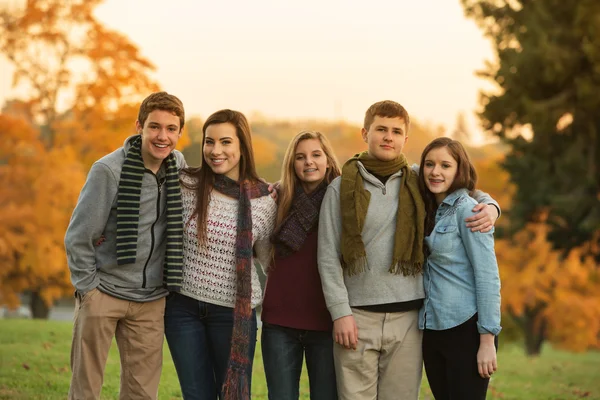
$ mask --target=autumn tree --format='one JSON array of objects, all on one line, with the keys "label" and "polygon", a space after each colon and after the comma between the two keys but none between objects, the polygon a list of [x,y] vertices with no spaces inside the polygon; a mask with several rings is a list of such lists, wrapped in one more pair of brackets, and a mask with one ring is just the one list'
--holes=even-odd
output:
[{"label": "autumn tree", "polygon": [[595,0],[545,1],[521,0],[462,0],[466,15],[474,19],[491,41],[496,54],[497,62],[489,62],[480,75],[496,86],[496,90],[481,94],[481,101],[484,108],[481,117],[485,129],[497,136],[511,147],[503,166],[509,171],[516,190],[511,216],[515,230],[520,230],[542,210],[547,210],[548,237],[553,246],[568,251],[594,239],[600,225],[600,95],[600,2]]},{"label": "autumn tree", "polygon": [[[12,141],[2,140],[0,174],[16,186],[5,185],[0,198],[0,208],[10,218],[11,224],[3,223],[0,232],[0,253],[3,261],[0,302],[14,305],[17,293],[24,290],[31,292],[34,317],[45,317],[52,302],[73,290],[69,282],[63,243],[64,233],[86,173],[94,160],[120,146],[126,137],[133,133],[139,101],[158,88],[149,75],[154,67],[128,38],[103,26],[94,16],[93,11],[102,0],[28,0],[23,9],[0,8],[0,52],[16,66],[13,82],[26,96],[8,104],[0,120],[0,129],[4,135],[17,135],[23,131],[23,136]],[[21,117],[21,122],[5,114]]]},{"label": "autumn tree", "polygon": [[600,272],[591,254],[598,250],[588,248],[594,246],[595,240],[575,248],[566,257],[562,252],[555,250],[547,238],[548,226],[545,222],[546,214],[542,213],[537,221],[528,223],[524,228],[510,238],[497,240],[496,247],[502,285],[502,305],[503,313],[508,313],[516,322],[525,339],[525,350],[528,355],[539,355],[543,343],[548,340],[555,345],[573,351],[583,351],[600,346]]}]

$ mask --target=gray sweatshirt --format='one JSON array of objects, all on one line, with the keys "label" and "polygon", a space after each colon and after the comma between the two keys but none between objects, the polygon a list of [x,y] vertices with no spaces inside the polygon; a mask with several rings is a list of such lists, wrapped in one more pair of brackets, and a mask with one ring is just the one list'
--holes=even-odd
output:
[{"label": "gray sweatshirt", "polygon": [[[137,252],[136,263],[118,266],[116,257],[117,192],[122,166],[134,135],[125,141],[124,146],[98,160],[93,164],[72,215],[65,237],[65,245],[72,283],[79,294],[83,294],[97,287],[100,291],[121,299],[143,302],[150,301],[166,296],[168,292],[163,288],[162,281],[166,243],[166,197],[161,183],[166,173],[164,163],[156,175],[147,169],[144,175],[141,192]],[[179,151],[174,151],[179,169],[186,167],[184,157]]]},{"label": "gray sweatshirt", "polygon": [[[333,320],[352,314],[351,307],[405,302],[424,298],[423,279],[422,275],[414,276],[405,276],[401,274],[392,274],[388,271],[392,261],[396,226],[396,216],[399,204],[398,199],[402,174],[401,170],[391,175],[385,184],[366,170],[362,164],[358,162],[359,171],[364,181],[364,188],[371,193],[371,197],[362,234],[367,257],[367,269],[362,273],[351,276],[344,274],[341,265],[341,248],[340,244],[342,227],[340,205],[340,189],[341,177],[336,178],[329,186],[322,203],[319,222],[318,266],[327,307]],[[475,198],[480,202],[498,205],[488,194],[477,192]]]}]

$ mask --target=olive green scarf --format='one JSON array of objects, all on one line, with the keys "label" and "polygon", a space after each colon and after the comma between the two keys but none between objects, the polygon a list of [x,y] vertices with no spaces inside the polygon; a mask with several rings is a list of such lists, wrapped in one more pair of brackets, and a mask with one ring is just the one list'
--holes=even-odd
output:
[{"label": "olive green scarf", "polygon": [[340,199],[342,222],[341,250],[342,256],[342,268],[350,275],[362,273],[367,266],[367,260],[365,248],[361,234],[364,226],[371,195],[369,191],[365,190],[357,162],[360,161],[369,172],[381,176],[388,176],[402,170],[401,186],[398,199],[399,203],[396,220],[395,242],[392,263],[389,268],[390,273],[408,275],[416,275],[422,272],[424,259],[423,250],[425,210],[423,201],[419,191],[417,175],[409,166],[403,153],[397,160],[387,162],[381,161],[369,156],[367,151],[353,156],[343,165],[340,193]]}]

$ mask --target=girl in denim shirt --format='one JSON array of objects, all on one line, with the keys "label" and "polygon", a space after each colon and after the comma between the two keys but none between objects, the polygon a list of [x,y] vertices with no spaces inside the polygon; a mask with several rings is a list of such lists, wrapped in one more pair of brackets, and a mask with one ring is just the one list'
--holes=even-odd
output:
[{"label": "girl in denim shirt", "polygon": [[497,336],[500,331],[500,281],[494,247],[493,229],[488,233],[473,232],[461,222],[472,214],[472,209],[477,203],[470,195],[475,188],[477,174],[463,146],[457,141],[445,137],[435,139],[424,150],[421,158],[419,184],[426,207],[425,242],[428,254],[424,272],[425,301],[419,316],[420,329],[424,329],[423,346],[423,355],[426,374],[435,399],[485,399],[490,376],[497,370],[496,350]]}]

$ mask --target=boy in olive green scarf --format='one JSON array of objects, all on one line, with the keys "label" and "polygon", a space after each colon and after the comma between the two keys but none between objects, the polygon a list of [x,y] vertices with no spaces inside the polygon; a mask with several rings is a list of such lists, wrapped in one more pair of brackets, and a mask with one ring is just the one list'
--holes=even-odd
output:
[{"label": "boy in olive green scarf", "polygon": [[[418,328],[418,311],[423,302],[424,294],[422,277],[425,210],[417,185],[417,173],[409,167],[402,150],[407,140],[410,121],[409,115],[401,105],[392,101],[382,101],[372,105],[366,112],[362,136],[369,150],[356,155],[346,162],[342,170],[342,175],[331,183],[322,203],[319,230],[318,264],[327,305],[334,322],[334,353],[339,399],[417,399],[421,380],[422,363],[421,346],[421,333]],[[470,223],[476,230],[491,229],[498,215],[496,208],[480,205],[476,207],[486,211],[476,215]],[[489,196],[475,196],[487,203],[494,203]]]}]

